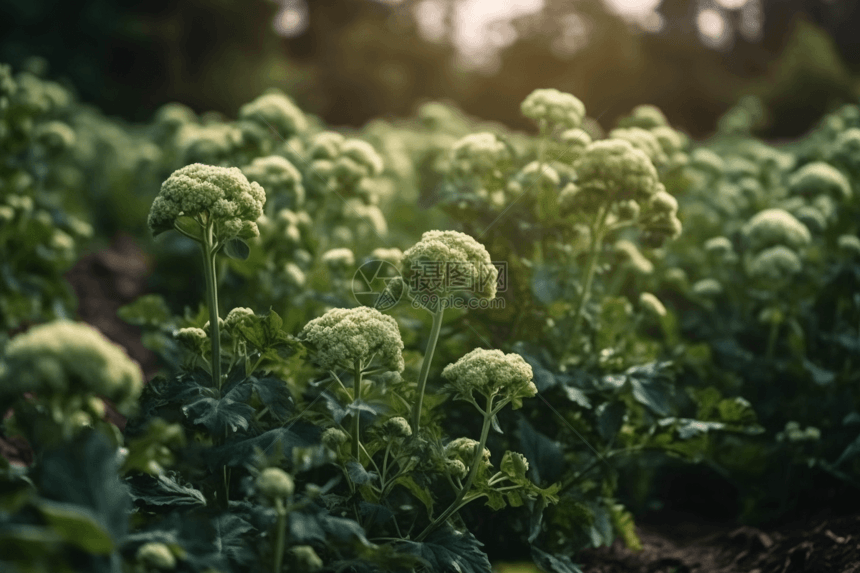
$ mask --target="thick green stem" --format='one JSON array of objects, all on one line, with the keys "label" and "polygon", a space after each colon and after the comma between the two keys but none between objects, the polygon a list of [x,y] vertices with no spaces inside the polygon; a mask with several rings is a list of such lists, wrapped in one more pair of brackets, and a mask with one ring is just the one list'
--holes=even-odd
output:
[{"label": "thick green stem", "polygon": [[771,322],[769,333],[768,341],[766,351],[766,360],[772,360],[775,349],[776,343],[778,336],[778,332],[780,327],[780,323],[775,320]]},{"label": "thick green stem", "polygon": [[204,270],[206,285],[206,293],[209,310],[210,333],[212,357],[211,363],[212,369],[212,377],[214,385],[220,390],[221,384],[221,371],[220,335],[218,315],[217,276],[216,277],[215,262],[216,254],[213,244],[212,230],[209,226],[203,244]]},{"label": "thick green stem", "polygon": [[578,332],[583,310],[589,299],[591,288],[596,267],[596,262],[601,252],[604,232],[604,226],[609,210],[608,205],[598,212],[592,232],[592,241],[586,268],[585,279],[582,292],[573,318],[572,326],[574,334]]},{"label": "thick green stem", "polygon": [[282,499],[275,499],[277,518],[277,529],[275,543],[273,565],[273,573],[281,573],[285,542],[287,519],[287,512]]},{"label": "thick green stem", "polygon": [[[360,411],[357,407],[353,413],[352,446],[352,455],[358,460],[360,460],[360,442],[359,438],[360,426]],[[356,361],[354,368],[354,390],[353,397],[355,403],[360,399],[362,376],[361,365]]]},{"label": "thick green stem", "polygon": [[434,312],[430,335],[419,375],[416,401],[414,405],[412,416],[412,428],[414,437],[418,437],[418,434],[423,403],[423,398],[430,367],[441,327],[444,312],[444,308],[440,305]]},{"label": "thick green stem", "polygon": [[419,542],[426,538],[431,532],[441,525],[464,505],[462,502],[468,493],[480,467],[483,462],[483,454],[490,429],[493,412],[492,403],[493,399],[491,395],[487,400],[486,410],[483,411],[484,417],[480,440],[477,446],[470,471],[462,488],[456,498],[446,510],[439,516],[435,519],[414,539]]}]

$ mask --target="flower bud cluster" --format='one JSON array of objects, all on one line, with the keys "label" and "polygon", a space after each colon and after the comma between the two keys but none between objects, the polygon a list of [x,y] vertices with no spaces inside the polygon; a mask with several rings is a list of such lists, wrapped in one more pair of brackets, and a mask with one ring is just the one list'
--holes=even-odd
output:
[{"label": "flower bud cluster", "polygon": [[105,338],[101,333],[89,325],[62,320],[33,327],[28,331],[13,338],[6,347],[6,371],[0,386],[0,393],[16,396],[24,392],[32,392],[45,397],[56,395],[64,397],[98,395],[113,401],[121,412],[131,412],[142,389],[143,377],[139,366],[129,358],[124,349]]},{"label": "flower bud cluster", "polygon": [[465,355],[454,363],[445,367],[442,374],[458,399],[473,400],[473,393],[476,392],[486,397],[497,397],[511,402],[514,409],[520,408],[523,398],[534,397],[537,393],[537,388],[532,380],[533,374],[531,366],[519,355],[514,353],[506,354],[499,350],[490,350],[478,348]]},{"label": "flower bud cluster", "polygon": [[807,227],[786,211],[781,209],[768,209],[758,213],[742,229],[749,247],[745,255],[744,264],[749,277],[772,289],[786,284],[791,278],[802,270],[801,249],[811,242],[811,236]]},{"label": "flower bud cluster", "polygon": [[305,200],[305,190],[302,184],[302,176],[298,169],[284,157],[276,155],[255,158],[249,165],[242,167],[242,171],[250,181],[259,183],[266,191],[268,200],[273,202],[269,212],[282,208],[297,209],[303,205]]},{"label": "flower bud cluster", "polygon": [[373,308],[363,306],[349,309],[331,309],[321,317],[310,321],[301,332],[299,338],[313,348],[316,362],[325,370],[333,370],[337,368],[352,370],[356,361],[367,365],[375,356],[385,368],[399,372],[405,367],[402,355],[403,345],[397,323],[392,317],[385,315]]},{"label": "flower bud cluster", "polygon": [[581,127],[585,114],[585,105],[573,95],[550,88],[551,89],[537,89],[527,96],[521,105],[521,111],[524,116],[533,120],[537,123],[552,128],[558,127],[567,129]]}]

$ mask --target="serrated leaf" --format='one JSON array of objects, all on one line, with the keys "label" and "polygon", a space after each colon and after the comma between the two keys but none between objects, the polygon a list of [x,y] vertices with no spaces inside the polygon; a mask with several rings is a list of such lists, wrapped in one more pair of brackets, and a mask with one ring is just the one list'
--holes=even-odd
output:
[{"label": "serrated leaf", "polygon": [[225,386],[225,392],[220,398],[207,396],[200,396],[181,408],[183,412],[191,419],[193,423],[202,425],[214,435],[223,436],[228,428],[235,433],[240,429],[245,430],[249,429],[251,419],[255,413],[255,409],[246,403],[250,398],[252,390],[252,386],[239,380]]},{"label": "serrated leaf", "polygon": [[580,389],[570,385],[564,385],[563,389],[566,396],[569,400],[585,408],[590,409],[591,407],[591,402],[587,395]]},{"label": "serrated leaf", "polygon": [[428,570],[437,573],[491,573],[492,569],[486,554],[479,549],[484,546],[469,532],[461,533],[449,527],[432,532],[424,542],[402,541],[397,547],[403,551],[419,557],[427,563]]},{"label": "serrated leaf", "polygon": [[248,533],[255,531],[254,527],[243,519],[230,513],[224,513],[213,518],[211,523],[215,533],[212,544],[217,554],[221,555],[231,562],[241,565],[246,565],[255,559],[255,553],[251,549]]},{"label": "serrated leaf", "polygon": [[351,480],[357,485],[361,485],[369,483],[373,481],[378,480],[379,476],[374,472],[369,472],[358,462],[354,460],[351,460],[346,464],[347,470]]},{"label": "serrated leaf", "polygon": [[620,504],[610,504],[609,508],[611,520],[616,533],[621,537],[627,547],[632,550],[638,551],[643,548],[642,542],[635,531],[635,526],[633,518],[630,512],[626,510],[624,506]]},{"label": "serrated leaf", "polygon": [[289,513],[289,528],[291,537],[300,543],[305,543],[316,541],[329,545],[334,542],[349,543],[357,540],[364,546],[370,545],[363,529],[355,520],[331,516],[326,510],[318,507],[303,511],[294,511]]},{"label": "serrated leaf", "polygon": [[359,505],[360,514],[367,519],[366,523],[375,524],[379,524],[387,522],[394,517],[394,513],[389,509],[382,505],[365,501],[361,501]]},{"label": "serrated leaf", "polygon": [[669,414],[669,394],[668,389],[659,381],[652,379],[640,377],[628,376],[631,386],[632,396],[639,402],[658,415],[665,416]]},{"label": "serrated leaf", "polygon": [[286,420],[290,414],[293,404],[293,399],[290,393],[286,382],[274,377],[264,377],[260,378],[253,376],[248,379],[254,394],[274,415],[278,420]]},{"label": "serrated leaf", "polygon": [[247,260],[250,254],[250,248],[246,242],[238,238],[232,238],[227,241],[224,246],[224,253],[229,257],[233,259],[243,261]]},{"label": "serrated leaf", "polygon": [[543,483],[550,483],[559,479],[564,468],[564,457],[560,445],[546,436],[536,431],[524,417],[520,417],[518,427],[520,438],[520,451],[528,452],[529,462],[529,472],[532,477],[531,481],[538,484]]},{"label": "serrated leaf", "polygon": [[409,490],[417,499],[423,503],[427,510],[429,518],[433,518],[433,508],[434,502],[430,491],[426,488],[419,485],[412,476],[406,475],[397,478],[393,484],[402,486]]},{"label": "serrated leaf", "polygon": [[179,474],[169,471],[156,477],[145,474],[133,476],[127,480],[131,486],[130,493],[132,500],[151,505],[188,507],[205,506],[207,502],[203,493],[192,487],[179,483]]},{"label": "serrated leaf", "polygon": [[236,467],[253,461],[256,449],[268,454],[278,451],[286,460],[292,460],[292,448],[299,447],[305,448],[313,446],[319,442],[320,431],[317,427],[305,424],[293,424],[285,428],[279,428],[268,431],[258,436],[239,440],[220,446],[209,448],[206,453],[207,464],[212,470],[223,466]]},{"label": "serrated leaf", "polygon": [[562,555],[553,555],[542,550],[532,545],[531,550],[532,559],[539,569],[547,573],[582,573],[582,571],[568,556]]}]

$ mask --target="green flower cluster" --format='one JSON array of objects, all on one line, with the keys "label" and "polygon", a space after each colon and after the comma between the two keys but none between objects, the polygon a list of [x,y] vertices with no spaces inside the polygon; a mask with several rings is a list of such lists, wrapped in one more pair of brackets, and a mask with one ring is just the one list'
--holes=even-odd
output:
[{"label": "green flower cluster", "polygon": [[487,132],[468,134],[457,141],[451,148],[450,155],[451,169],[454,174],[461,176],[475,175],[482,176],[497,170],[503,162],[510,160],[510,153],[507,147],[495,134]]},{"label": "green flower cluster", "polygon": [[260,123],[266,129],[274,128],[279,136],[285,139],[293,135],[304,132],[308,127],[308,122],[303,112],[293,102],[289,97],[276,90],[272,90],[265,93],[254,100],[242,106],[239,111],[239,118]]},{"label": "green flower cluster", "polygon": [[129,413],[134,407],[143,385],[143,378],[139,366],[131,360],[123,349],[110,341],[90,325],[62,320],[36,326],[11,340],[6,349],[6,368],[0,390],[3,394],[17,396],[24,392],[33,392],[40,397],[47,396],[99,395],[113,401],[121,412]]},{"label": "green flower cluster", "polygon": [[615,139],[595,141],[587,147],[585,152],[572,164],[577,176],[576,184],[568,185],[560,194],[559,201],[563,211],[583,210],[589,212],[596,212],[598,208],[623,200],[646,201],[663,188],[659,180],[656,169],[648,156],[642,151],[633,147],[628,141]]},{"label": "green flower cluster", "polygon": [[271,203],[270,213],[282,208],[297,209],[303,205],[305,200],[305,190],[302,184],[302,176],[298,169],[284,157],[276,155],[255,158],[249,165],[242,167],[242,171],[249,181],[258,183],[266,190],[267,198]]},{"label": "green flower cluster", "polygon": [[[419,290],[429,291],[438,296],[446,294],[445,285],[452,285],[458,278],[452,274],[459,271],[471,272],[475,288],[472,292],[486,299],[492,300],[496,295],[498,271],[492,263],[490,255],[484,246],[467,234],[455,231],[436,231],[423,232],[421,240],[404,252],[402,259],[403,276],[408,280],[425,268],[428,263],[439,265],[443,276],[439,277],[438,284],[421,283]],[[476,280],[480,277],[481,281]]]},{"label": "green flower cluster", "polygon": [[537,89],[527,96],[521,105],[521,111],[524,116],[533,120],[538,124],[550,127],[577,128],[581,126],[585,113],[585,105],[573,95],[549,88],[551,89]]},{"label": "green flower cluster", "polygon": [[519,355],[514,353],[506,354],[499,350],[488,350],[479,348],[470,352],[455,362],[445,367],[442,374],[458,399],[473,401],[473,391],[488,397],[498,397],[504,402],[511,402],[514,410],[522,406],[522,398],[533,397],[537,394],[537,388],[532,380],[533,374],[531,366]]},{"label": "green flower cluster", "polygon": [[260,235],[256,221],[263,213],[263,208],[266,198],[265,192],[259,184],[248,181],[240,169],[198,164],[192,164],[175,171],[162,185],[160,192],[153,202],[148,221],[153,236],[181,226],[180,217],[191,218],[197,226],[191,234],[202,237],[205,229],[211,228],[216,241],[221,242],[237,237],[246,239]]},{"label": "green flower cluster", "polygon": [[404,347],[397,323],[394,319],[373,308],[363,306],[350,309],[331,309],[322,316],[310,321],[298,337],[313,348],[316,362],[325,370],[333,370],[337,368],[352,370],[356,361],[366,366],[376,357],[386,369],[399,372],[404,369],[402,351]]}]

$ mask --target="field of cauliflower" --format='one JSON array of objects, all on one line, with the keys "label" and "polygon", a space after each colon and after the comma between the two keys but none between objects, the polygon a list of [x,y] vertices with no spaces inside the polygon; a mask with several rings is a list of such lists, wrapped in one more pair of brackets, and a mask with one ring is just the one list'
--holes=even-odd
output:
[{"label": "field of cauliflower", "polygon": [[[627,559],[648,544],[636,522],[685,496],[698,498],[698,510],[743,527],[746,543],[709,569],[666,558],[647,571],[840,571],[836,563],[812,569],[817,549],[790,551],[777,565],[756,563],[755,556],[781,539],[751,528],[809,517],[822,508],[859,512],[860,457],[860,105],[847,105],[826,116],[805,139],[776,147],[749,135],[760,107],[746,98],[724,116],[714,139],[697,143],[670,125],[659,108],[642,104],[606,132],[574,94],[539,88],[522,101],[521,112],[535,127],[528,134],[474,121],[448,105],[426,102],[409,121],[376,120],[354,132],[333,131],[277,90],[266,91],[230,117],[195,113],[180,103],[166,105],[145,125],[124,124],[82,104],[51,79],[0,65],[0,438],[0,569],[11,573],[350,572],[632,571],[591,563],[609,549]],[[830,525],[834,548],[857,543]]]}]

